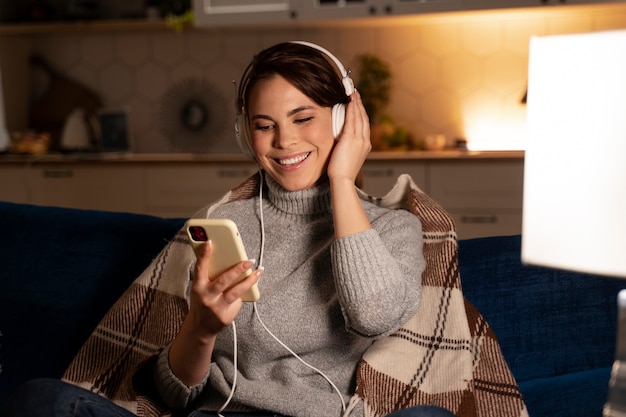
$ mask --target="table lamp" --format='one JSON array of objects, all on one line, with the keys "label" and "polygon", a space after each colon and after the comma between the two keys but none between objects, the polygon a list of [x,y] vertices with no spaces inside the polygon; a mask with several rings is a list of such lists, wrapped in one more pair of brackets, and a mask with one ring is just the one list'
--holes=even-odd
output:
[{"label": "table lamp", "polygon": [[[527,120],[528,136],[525,156],[522,243],[522,263],[626,279],[626,30],[615,31],[536,37],[531,38],[529,56],[529,78],[527,102]],[[618,324],[616,356],[609,383],[609,397],[603,412],[605,417],[626,416],[626,289],[618,295]]]}]

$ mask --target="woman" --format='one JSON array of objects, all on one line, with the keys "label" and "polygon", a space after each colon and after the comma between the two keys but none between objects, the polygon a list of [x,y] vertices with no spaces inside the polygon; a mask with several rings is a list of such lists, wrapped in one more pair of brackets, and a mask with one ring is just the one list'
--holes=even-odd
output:
[{"label": "woman", "polygon": [[[417,218],[405,211],[383,209],[359,199],[354,183],[371,148],[369,122],[358,91],[347,97],[340,74],[325,54],[313,46],[296,43],[282,43],[264,50],[255,57],[241,83],[242,126],[252,153],[264,175],[265,197],[222,204],[211,212],[210,218],[228,217],[238,224],[248,254],[262,254],[262,240],[267,248],[264,264],[240,284],[233,285],[240,271],[251,267],[253,262],[244,262],[211,283],[206,276],[207,265],[211,262],[211,248],[208,244],[196,265],[191,293],[190,312],[173,344],[161,354],[155,378],[162,398],[173,409],[190,407],[213,410],[222,408],[245,411],[262,410],[293,416],[339,416],[354,391],[356,363],[375,339],[392,333],[416,313],[421,294],[420,277],[425,265],[422,253],[421,226]],[[336,141],[332,134],[332,107],[347,100],[344,126]],[[262,295],[256,306],[241,302],[239,297],[257,282]],[[238,365],[233,364],[233,332],[229,327],[236,317]],[[284,344],[318,370],[311,370],[279,343]],[[232,400],[228,401],[235,373],[237,378]],[[357,406],[351,415],[360,415],[363,411]],[[275,332],[279,342],[268,332]]]},{"label": "woman", "polygon": [[[195,264],[189,296],[189,311],[177,336],[159,355],[154,370],[154,381],[159,395],[168,408],[187,414],[213,416],[217,414],[275,416],[362,416],[363,404],[350,400],[354,394],[356,364],[375,339],[391,334],[416,313],[421,298],[421,274],[425,267],[419,219],[406,211],[384,209],[360,199],[354,183],[371,148],[368,119],[358,91],[348,96],[336,67],[318,47],[296,43],[281,43],[258,53],[246,72],[240,86],[241,126],[245,133],[244,140],[259,166],[262,179],[258,197],[217,204],[199,211],[197,217],[230,218],[237,224],[248,254],[259,257],[257,268],[245,280],[235,283],[241,272],[255,266],[253,261],[243,261],[211,281],[206,268],[211,263],[212,244],[205,245]],[[128,411],[81,389],[50,380],[32,384],[20,392],[2,415],[36,415],[27,394],[35,392],[50,405],[39,411],[85,409],[92,415],[132,415]],[[425,406],[398,411],[397,416],[453,416],[443,409]],[[332,131],[337,103],[345,103],[345,123],[336,138]],[[243,303],[241,296],[256,283],[262,295],[256,303]]]}]

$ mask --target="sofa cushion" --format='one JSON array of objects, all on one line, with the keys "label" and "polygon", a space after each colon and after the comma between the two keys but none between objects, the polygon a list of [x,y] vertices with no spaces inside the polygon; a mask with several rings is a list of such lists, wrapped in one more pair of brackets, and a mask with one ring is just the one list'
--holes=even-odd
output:
[{"label": "sofa cushion", "polygon": [[164,219],[143,215],[34,206],[0,202],[0,340],[0,404],[9,391],[30,378],[43,376],[60,377],[85,340],[111,305],[150,262],[182,225],[183,219]]},{"label": "sofa cushion", "polygon": [[[516,236],[471,239],[459,242],[459,257],[461,278],[465,297],[474,304],[492,326],[501,344],[503,353],[523,391],[532,389],[536,393],[539,382],[526,384],[527,381],[554,376],[553,383],[560,381],[574,385],[577,379],[569,379],[568,374],[609,368],[614,360],[617,315],[616,304],[617,293],[626,286],[626,281],[547,268],[522,265],[521,260],[521,236]],[[597,397],[605,401],[608,390],[608,375],[603,370],[601,381],[597,376],[592,380],[601,386],[589,386],[590,381],[584,382],[584,389],[600,390]],[[593,404],[595,410],[601,410],[601,404]],[[549,385],[543,385],[541,389],[548,390]],[[552,386],[552,392],[558,392],[556,386]],[[534,415],[550,415],[542,412]]]},{"label": "sofa cushion", "polygon": [[602,407],[607,402],[608,384],[610,373],[610,367],[593,369],[545,378],[525,381],[519,384],[527,406],[530,417],[548,416],[553,417],[561,416],[566,417],[602,417]]}]

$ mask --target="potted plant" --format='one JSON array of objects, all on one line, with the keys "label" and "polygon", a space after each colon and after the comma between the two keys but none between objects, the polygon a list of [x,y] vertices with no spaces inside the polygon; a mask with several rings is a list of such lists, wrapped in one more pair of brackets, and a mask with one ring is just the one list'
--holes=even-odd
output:
[{"label": "potted plant", "polygon": [[410,143],[409,135],[406,128],[396,126],[391,116],[384,111],[390,100],[392,80],[392,72],[389,64],[377,56],[366,53],[356,56],[356,88],[361,94],[364,106],[370,119],[372,146],[374,150],[407,149]]},{"label": "potted plant", "polygon": [[390,67],[385,61],[374,55],[365,53],[357,56],[356,61],[357,66],[356,70],[357,76],[356,87],[361,94],[365,108],[373,124],[380,123],[381,113],[387,105],[390,98],[392,73]]}]

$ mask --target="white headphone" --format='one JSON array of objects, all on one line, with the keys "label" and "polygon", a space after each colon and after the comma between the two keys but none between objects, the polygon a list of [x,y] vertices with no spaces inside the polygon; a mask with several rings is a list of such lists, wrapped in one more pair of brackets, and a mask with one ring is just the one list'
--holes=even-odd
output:
[{"label": "white headphone", "polygon": [[[249,131],[249,127],[243,112],[243,100],[242,93],[244,92],[246,75],[252,67],[251,64],[245,72],[238,90],[236,107],[237,115],[235,123],[235,137],[240,148],[245,155],[254,159],[254,154],[250,144],[251,138]],[[303,41],[291,41],[290,43],[305,45],[320,51],[333,61],[340,72],[342,77],[342,83],[344,87],[346,95],[349,96],[354,92],[354,85],[353,81],[346,70],[337,57],[336,57],[326,49],[316,44]],[[332,106],[332,126],[334,139],[337,139],[342,130],[345,119],[346,104],[339,103]]]}]

